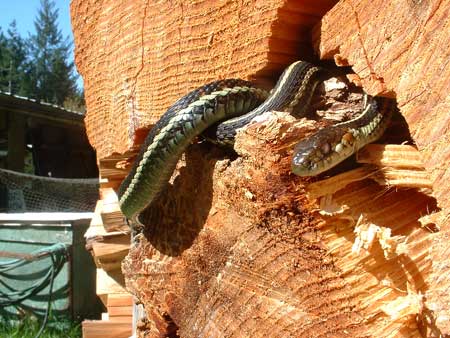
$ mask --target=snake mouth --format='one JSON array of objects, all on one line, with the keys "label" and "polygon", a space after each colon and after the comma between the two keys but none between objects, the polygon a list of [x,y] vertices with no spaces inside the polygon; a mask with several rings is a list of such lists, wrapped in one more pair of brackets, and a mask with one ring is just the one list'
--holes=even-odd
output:
[{"label": "snake mouth", "polygon": [[299,176],[314,176],[324,172],[332,168],[353,154],[356,146],[354,136],[349,130],[333,126],[321,130],[310,137],[301,141],[295,146],[293,155],[291,168],[293,173]]},{"label": "snake mouth", "polygon": [[380,106],[374,97],[366,96],[361,114],[352,120],[340,123],[330,127],[322,129],[307,139],[302,140],[295,146],[294,153],[292,160],[292,169],[293,173],[299,176],[314,176],[324,172],[332,168],[349,157],[365,145],[378,139],[383,133],[389,122],[391,113],[389,108],[390,104],[385,99]]},{"label": "snake mouth", "polygon": [[344,146],[340,143],[334,147],[339,149],[339,153],[335,150],[328,152],[330,153],[324,154],[322,152],[322,157],[317,157],[317,152],[313,149],[309,152],[298,153],[293,157],[291,169],[294,174],[305,177],[310,176],[314,176],[322,173],[334,167],[343,161],[354,153],[354,148],[350,145]]}]

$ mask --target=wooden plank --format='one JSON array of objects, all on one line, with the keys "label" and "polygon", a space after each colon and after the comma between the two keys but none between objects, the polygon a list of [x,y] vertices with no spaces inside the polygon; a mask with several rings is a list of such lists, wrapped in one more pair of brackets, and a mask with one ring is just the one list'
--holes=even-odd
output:
[{"label": "wooden plank", "polygon": [[119,204],[117,195],[115,191],[111,188],[101,188],[100,190],[102,199],[100,209],[100,213],[102,220],[103,226],[107,232],[121,231],[125,232],[129,230],[129,227],[125,220],[125,217],[121,211]]},{"label": "wooden plank", "polygon": [[131,294],[111,294],[108,298],[108,300],[107,307],[126,306],[132,306],[133,302],[133,298]]},{"label": "wooden plank", "polygon": [[108,273],[101,269],[97,269],[96,274],[96,293],[102,300],[102,301],[106,307],[107,305],[109,295],[118,294],[129,295],[128,291],[125,289],[125,285],[123,276],[120,268],[118,269],[109,271]]},{"label": "wooden plank", "polygon": [[113,307],[108,307],[108,313],[110,317],[115,317],[119,316],[121,317],[132,316],[132,312],[133,310],[132,306],[111,306]]},{"label": "wooden plank", "polygon": [[115,316],[109,317],[108,321],[119,322],[129,322],[132,326],[132,323],[133,319],[131,315],[127,315],[123,316]]},{"label": "wooden plank", "polygon": [[116,236],[104,237],[101,241],[97,241],[92,244],[93,251],[94,255],[97,259],[102,260],[121,259],[128,253],[130,245],[130,236],[121,234]]},{"label": "wooden plank", "polygon": [[84,114],[67,110],[52,104],[44,103],[39,103],[34,100],[29,99],[17,96],[0,93],[0,111],[12,112],[16,115],[29,116],[45,121],[47,123],[55,123],[60,126],[62,124],[67,125],[67,124],[79,127],[84,128]]},{"label": "wooden plank", "polygon": [[86,247],[88,250],[92,250],[93,244],[97,242],[101,242],[105,240],[108,241],[108,238],[112,237],[113,238],[119,236],[128,236],[130,230],[129,227],[123,228],[119,231],[106,231],[102,220],[101,213],[103,206],[103,200],[96,201],[97,202],[94,214],[92,215],[92,219],[89,227],[85,234],[86,242],[87,242]]},{"label": "wooden plank", "polygon": [[82,328],[83,338],[129,338],[132,333],[132,329],[131,322],[126,319],[122,320],[109,321],[99,320],[86,320],[82,322]]}]

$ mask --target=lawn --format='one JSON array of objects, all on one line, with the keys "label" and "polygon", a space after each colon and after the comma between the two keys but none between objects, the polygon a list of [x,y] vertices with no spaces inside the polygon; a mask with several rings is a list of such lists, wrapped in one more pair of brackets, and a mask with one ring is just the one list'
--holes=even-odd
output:
[{"label": "lawn", "polygon": [[[27,318],[13,322],[0,318],[0,338],[35,338],[39,331],[42,323],[41,320],[37,320],[28,316]],[[67,319],[62,319],[50,318],[44,330],[38,338],[81,338],[81,325],[78,323],[74,323]]]}]

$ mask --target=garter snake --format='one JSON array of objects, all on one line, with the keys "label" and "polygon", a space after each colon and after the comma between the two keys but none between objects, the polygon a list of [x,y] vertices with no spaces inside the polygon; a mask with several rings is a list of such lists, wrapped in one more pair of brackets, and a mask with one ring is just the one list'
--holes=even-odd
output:
[{"label": "garter snake", "polygon": [[[138,216],[152,201],[169,179],[181,154],[194,138],[209,128],[207,134],[220,144],[233,144],[236,130],[248,124],[254,117],[271,110],[288,111],[298,118],[305,115],[317,84],[332,75],[326,70],[303,61],[297,61],[289,66],[282,74],[273,90],[269,93],[244,80],[232,79],[216,81],[205,85],[187,94],[172,105],[150,131],[138,155],[130,172],[119,188],[119,205],[124,215],[133,222],[140,224]],[[315,175],[332,167],[366,144],[372,142],[382,134],[389,119],[389,114],[378,108],[377,100],[369,97],[360,116],[350,121],[326,128],[296,146],[293,158],[292,169],[295,174],[305,176]]]}]

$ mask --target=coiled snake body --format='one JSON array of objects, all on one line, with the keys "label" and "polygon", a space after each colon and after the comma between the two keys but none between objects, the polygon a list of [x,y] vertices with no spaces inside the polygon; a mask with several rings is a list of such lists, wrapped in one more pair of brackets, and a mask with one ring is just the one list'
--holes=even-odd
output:
[{"label": "coiled snake body", "polygon": [[[217,144],[233,144],[236,130],[248,124],[254,117],[271,110],[288,111],[298,117],[304,117],[317,84],[331,76],[327,71],[303,61],[297,61],[289,66],[282,74],[270,95],[265,91],[257,88],[249,82],[237,79],[220,80],[205,85],[189,93],[173,104],[150,131],[130,172],[119,188],[119,204],[124,215],[133,222],[139,223],[138,216],[152,201],[170,177],[181,154],[194,138],[210,127],[209,136],[213,135]],[[295,148],[292,164],[292,169],[295,174],[303,176],[315,175],[336,165],[366,144],[374,141],[382,135],[391,116],[385,106],[380,106],[376,99],[368,96],[360,116],[352,120],[323,129],[309,138],[300,142]]]}]

